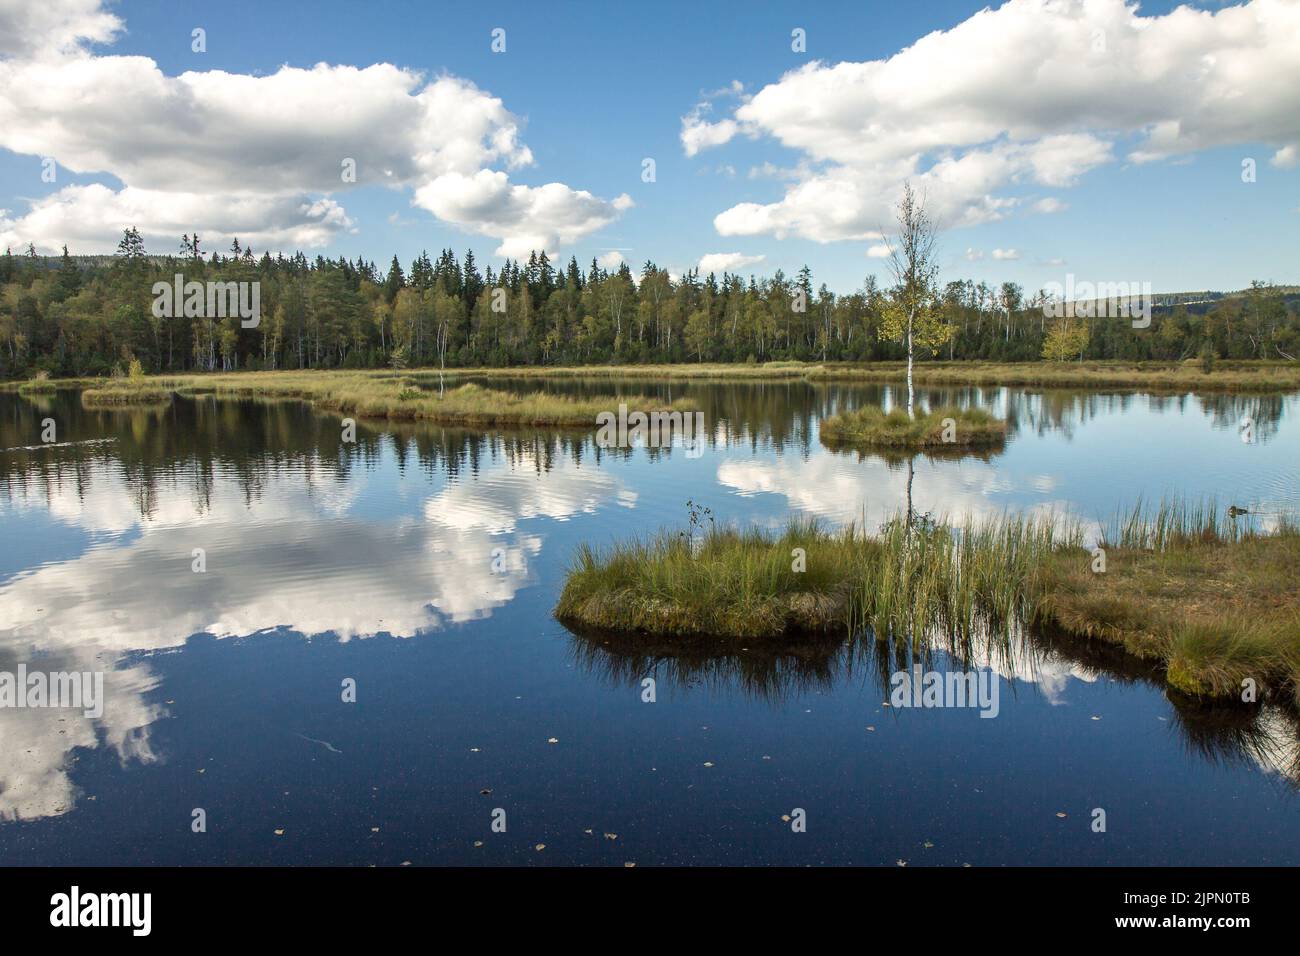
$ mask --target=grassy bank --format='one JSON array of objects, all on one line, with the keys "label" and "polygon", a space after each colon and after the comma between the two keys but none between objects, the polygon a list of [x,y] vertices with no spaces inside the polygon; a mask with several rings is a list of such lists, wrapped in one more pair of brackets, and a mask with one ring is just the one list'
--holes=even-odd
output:
[{"label": "grassy bank", "polygon": [[[1300,390],[1300,362],[1220,360],[1207,372],[1198,361],[1172,362],[994,363],[981,361],[921,362],[915,366],[914,379],[919,385],[942,386],[971,385],[1046,388],[1111,388],[1166,392],[1189,391],[1232,391],[1263,392]],[[905,362],[858,363],[775,361],[764,363],[681,363],[677,364],[491,367],[447,369],[445,378],[483,377],[605,380],[732,380],[904,382],[906,374]],[[390,380],[401,376],[426,381],[438,375],[438,369],[413,369],[398,373],[383,370],[347,371],[223,373],[155,376],[151,379],[190,380],[302,377],[340,377],[369,380]],[[94,379],[57,380],[61,388],[96,383]],[[0,383],[0,389],[22,388],[23,382]]]},{"label": "grassy bank", "polygon": [[1044,572],[1048,586],[1036,602],[1037,619],[1073,634],[1108,641],[1137,656],[1161,662],[1171,687],[1196,696],[1240,697],[1247,677],[1272,688],[1289,685],[1293,694],[1300,693],[1300,543],[1300,526],[1284,518],[1273,534],[1248,533],[1205,509],[1163,507],[1149,522],[1117,523],[1105,532],[1105,573],[1094,572],[1092,554],[1055,553]]},{"label": "grassy bank", "polygon": [[[1204,369],[1199,361],[1161,362],[996,363],[975,361],[921,362],[915,366],[914,379],[920,385],[955,386],[967,385],[1052,388],[1117,388],[1165,392],[1188,391],[1300,391],[1300,362],[1220,360],[1211,372]],[[555,378],[689,380],[786,380],[886,382],[904,382],[907,373],[904,362],[855,363],[779,361],[759,364],[689,363],[666,365],[626,365],[455,369],[449,375]]]},{"label": "grassy bank", "polygon": [[[1118,388],[1163,392],[1190,391],[1289,391],[1300,389],[1300,362],[1219,362],[1213,371],[1205,371],[1198,361],[1125,363],[1116,362],[1050,363],[925,362],[915,366],[914,381],[920,385],[941,386],[979,385],[986,386],[1056,388]],[[825,365],[809,372],[809,378],[825,380],[904,381],[906,374],[905,363],[878,363],[870,365]]]},{"label": "grassy bank", "polygon": [[575,379],[598,380],[604,379],[683,380],[750,380],[773,379],[800,380],[821,369],[823,365],[796,361],[776,361],[759,364],[739,363],[697,363],[565,366],[525,366],[462,368],[446,370],[448,377],[459,376],[554,379]]},{"label": "grassy bank", "polygon": [[896,408],[887,413],[875,405],[827,417],[820,424],[820,436],[823,443],[832,448],[868,449],[873,448],[911,449],[983,447],[1002,443],[1006,436],[1006,423],[982,409],[943,408],[909,417],[905,408]]},{"label": "grassy bank", "polygon": [[671,533],[602,550],[584,546],[577,552],[555,614],[572,626],[670,637],[779,642],[820,634],[838,637],[868,634],[960,648],[974,641],[1008,642],[1026,625],[1050,626],[1080,637],[1104,641],[1162,665],[1171,688],[1205,697],[1239,698],[1244,677],[1255,679],[1262,693],[1294,696],[1300,683],[1300,585],[1294,572],[1300,560],[1300,527],[1283,521],[1272,534],[1248,532],[1218,519],[1213,510],[1169,505],[1150,516],[1136,509],[1105,532],[1106,570],[1096,574],[1080,527],[1043,518],[1011,517],[955,528],[942,524],[913,527],[894,519],[873,535],[851,528],[833,533],[813,524],[793,524],[780,534],[719,528],[700,532],[696,542]]},{"label": "grassy bank", "polygon": [[379,372],[260,372],[204,375],[150,377],[83,391],[83,402],[92,406],[128,405],[166,401],[173,394],[189,396],[206,395],[228,398],[298,399],[320,408],[360,418],[433,421],[446,424],[563,426],[596,428],[596,416],[625,402],[631,411],[692,410],[695,404],[682,399],[669,406],[660,401],[637,395],[580,399],[537,392],[520,394],[468,384],[442,391],[421,388],[408,376]]}]

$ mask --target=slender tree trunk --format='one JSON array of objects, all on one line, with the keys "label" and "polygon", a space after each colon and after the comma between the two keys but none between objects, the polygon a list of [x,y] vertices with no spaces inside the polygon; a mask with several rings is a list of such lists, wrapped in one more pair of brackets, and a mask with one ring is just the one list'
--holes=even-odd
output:
[{"label": "slender tree trunk", "polygon": [[907,336],[907,366],[908,412],[909,418],[914,417],[914,397],[913,374],[913,356],[914,352],[913,345],[912,322],[911,316],[909,316]]}]

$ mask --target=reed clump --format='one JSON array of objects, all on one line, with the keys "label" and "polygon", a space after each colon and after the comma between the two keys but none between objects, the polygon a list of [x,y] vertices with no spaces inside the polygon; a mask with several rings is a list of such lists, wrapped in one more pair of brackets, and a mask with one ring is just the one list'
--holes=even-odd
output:
[{"label": "reed clump", "polygon": [[555,612],[561,620],[600,629],[667,635],[759,639],[815,633],[846,635],[867,629],[881,637],[954,631],[964,635],[1017,620],[1035,570],[1060,537],[1048,520],[1008,517],[995,528],[968,526],[959,530],[931,522],[908,522],[900,518],[886,523],[876,535],[852,527],[831,531],[814,522],[793,522],[778,534],[757,529],[710,528],[690,533],[664,534],[603,549],[580,546]]}]

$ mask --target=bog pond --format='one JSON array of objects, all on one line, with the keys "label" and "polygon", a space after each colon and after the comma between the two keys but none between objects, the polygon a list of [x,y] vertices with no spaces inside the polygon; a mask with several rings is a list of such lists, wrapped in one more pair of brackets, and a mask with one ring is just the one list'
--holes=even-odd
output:
[{"label": "bog pond", "polygon": [[[984,662],[979,696],[997,707],[887,707],[896,661],[883,644],[839,643],[770,647],[574,635],[551,617],[574,549],[688,526],[688,500],[720,522],[781,528],[792,516],[874,527],[904,508],[954,520],[1013,512],[1053,512],[1101,522],[1140,499],[1213,497],[1263,523],[1300,508],[1300,395],[1172,395],[981,388],[917,389],[926,406],[983,407],[1009,422],[1006,444],[965,456],[866,455],[824,447],[818,422],[835,411],[897,402],[892,386],[787,382],[513,382],[496,378],[493,387],[542,388],[570,394],[640,393],[695,400],[707,427],[702,448],[597,448],[594,430],[489,430],[361,421],[347,442],[338,418],[293,401],[182,399],[152,410],[86,410],[73,391],[27,396],[0,392],[0,673],[102,674],[102,713],[48,706],[0,707],[0,858],[8,864],[513,864],[1300,865],[1300,719],[1287,708],[1205,706],[1170,697],[1152,667],[1104,646],[1031,633],[1008,655]],[[942,653],[924,667],[946,670]]]}]

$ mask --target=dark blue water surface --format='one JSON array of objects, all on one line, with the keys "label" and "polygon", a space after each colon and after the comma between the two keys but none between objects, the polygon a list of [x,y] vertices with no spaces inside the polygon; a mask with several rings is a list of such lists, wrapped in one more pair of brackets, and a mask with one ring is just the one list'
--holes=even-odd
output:
[{"label": "dark blue water surface", "polygon": [[[681,645],[572,634],[550,617],[575,547],[687,526],[687,498],[711,508],[716,521],[781,526],[794,514],[877,525],[904,505],[909,463],[830,451],[817,440],[818,418],[837,408],[896,401],[889,388],[796,383],[685,385],[624,383],[623,389],[697,398],[711,436],[699,458],[675,449],[600,450],[587,432],[502,432],[361,423],[355,443],[342,442],[340,420],[297,403],[179,399],[165,411],[86,412],[73,391],[42,399],[0,395],[0,670],[105,671],[107,701],[98,719],[70,709],[0,709],[0,861],[6,864],[937,864],[1300,864],[1300,735],[1295,714],[1280,708],[1200,707],[1166,698],[1161,676],[1110,649],[1029,634],[1013,658],[985,661],[998,671],[1000,710],[887,708],[889,673],[908,665],[885,645],[814,645],[777,653],[757,647]],[[1031,509],[1105,520],[1140,497],[1212,495],[1269,516],[1300,505],[1300,398],[962,390],[920,391],[925,403],[982,404],[1012,421],[1011,441],[986,458],[912,461],[913,507],[954,519]],[[615,387],[566,382],[550,389],[595,393]],[[42,446],[43,420],[55,420],[58,445]],[[356,681],[356,703],[342,700],[345,680]],[[193,571],[195,548],[206,553],[206,572]],[[644,678],[654,678],[655,701],[643,701]],[[504,810],[505,832],[493,832],[493,811]],[[193,832],[194,810],[206,815],[206,832]],[[1095,809],[1105,810],[1105,832],[1094,832]],[[806,833],[785,820],[800,808]]]}]

